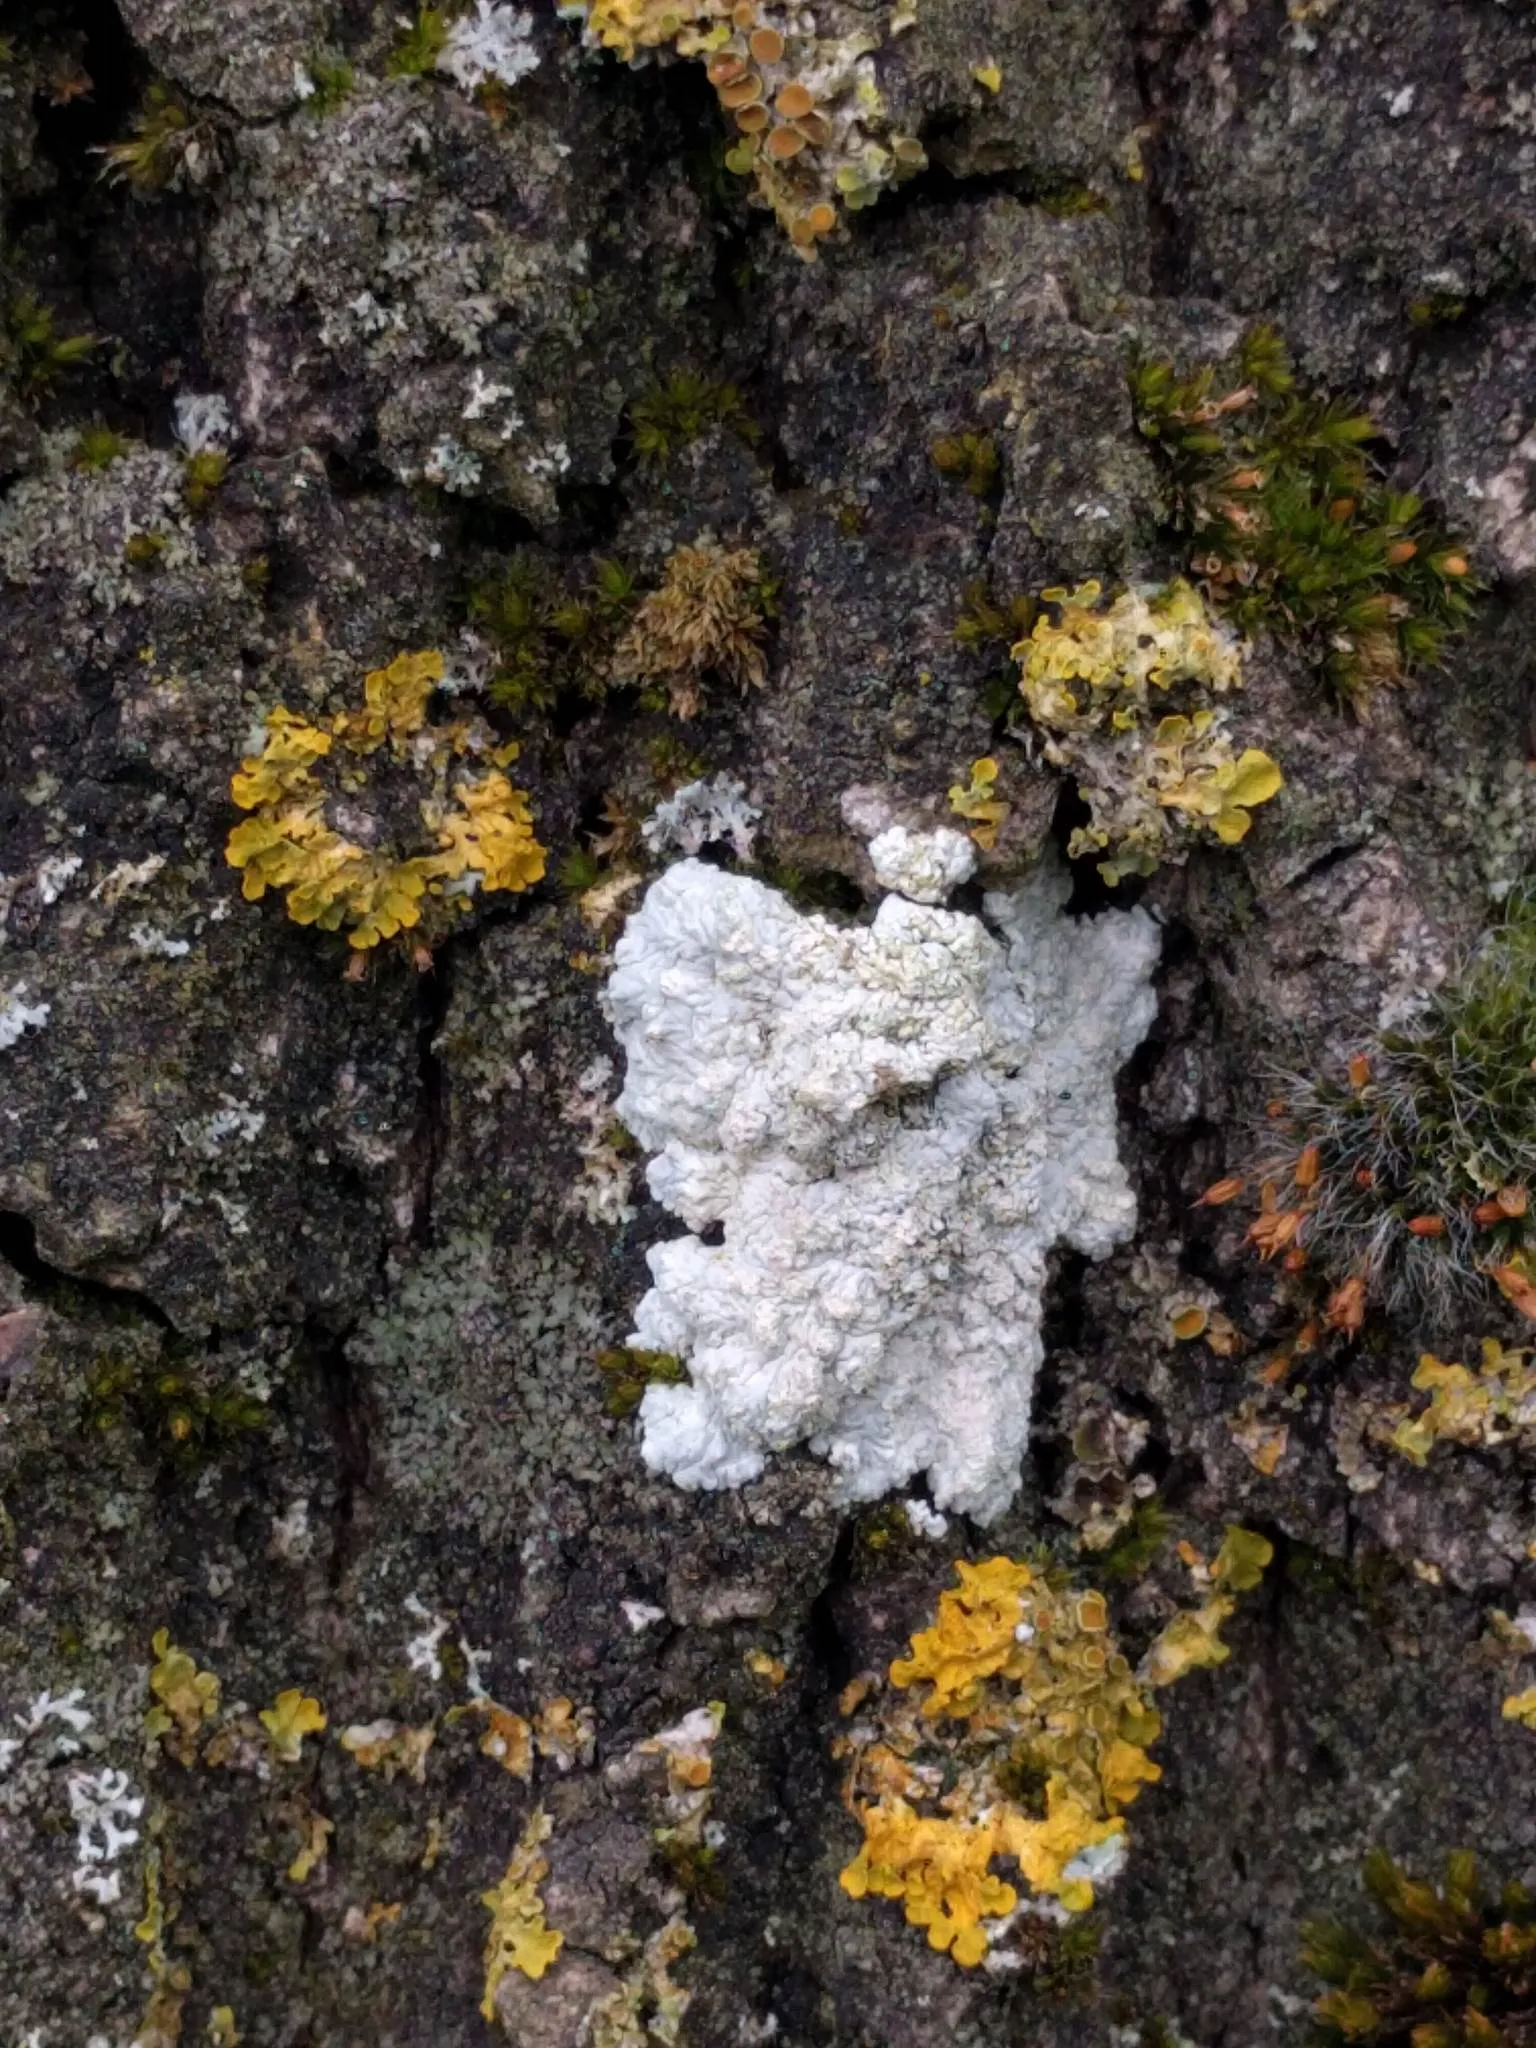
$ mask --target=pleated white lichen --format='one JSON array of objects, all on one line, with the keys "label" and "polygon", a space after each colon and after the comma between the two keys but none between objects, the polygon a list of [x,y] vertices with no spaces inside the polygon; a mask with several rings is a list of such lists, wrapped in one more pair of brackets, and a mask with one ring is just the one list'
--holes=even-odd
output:
[{"label": "pleated white lichen", "polygon": [[1157,929],[1139,910],[1074,922],[1063,915],[1066,878],[1051,871],[985,901],[986,920],[888,895],[868,928],[806,914],[761,882],[686,859],[657,879],[619,941],[606,1001],[628,1065],[616,1111],[648,1152],[650,1189],[689,1229],[647,1254],[654,1282],[637,1309],[631,1344],[684,1359],[691,1385],[650,1385],[641,1408],[645,1463],[688,1487],[727,1488],[757,1476],[767,1454],[804,1441],[837,1469],[844,1498],[868,1500],[926,1471],[935,1504],[990,1520],[1004,1510],[1017,1487],[1037,1366],[1048,1251],[1060,1241],[1100,1257],[1132,1232],[1135,1202],[1117,1155],[1114,1074],[1151,1023]]}]

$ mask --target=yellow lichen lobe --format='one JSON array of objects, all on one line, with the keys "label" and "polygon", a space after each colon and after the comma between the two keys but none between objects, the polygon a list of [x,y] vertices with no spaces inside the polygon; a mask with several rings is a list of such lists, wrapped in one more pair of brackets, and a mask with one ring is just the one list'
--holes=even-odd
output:
[{"label": "yellow lichen lobe", "polygon": [[[362,706],[319,725],[280,706],[267,715],[265,743],[231,779],[231,798],[251,815],[230,833],[225,857],[243,873],[243,895],[256,902],[271,888],[284,893],[290,918],[331,932],[346,928],[351,947],[363,951],[420,924],[429,898],[445,920],[453,918],[478,891],[524,891],[543,877],[545,852],[534,837],[528,799],[501,772],[519,752],[516,743],[502,744],[478,718],[434,726],[426,720],[430,700],[444,673],[441,653],[429,650],[402,655],[365,676]],[[389,769],[411,800],[398,803],[398,822],[379,798]],[[387,754],[370,773],[360,763]],[[427,850],[408,850],[411,838]]]},{"label": "yellow lichen lobe", "polygon": [[537,1887],[549,1873],[549,1863],[539,1850],[552,1832],[552,1822],[540,1807],[529,1818],[501,1881],[482,1895],[482,1903],[493,1916],[485,1947],[485,1985],[480,2011],[489,2022],[496,2019],[496,1992],[503,1979],[514,1969],[534,1980],[540,1979],[559,1954],[564,1936],[548,1927]]},{"label": "yellow lichen lobe", "polygon": [[279,1691],[272,1707],[261,1711],[258,1718],[268,1735],[273,1755],[279,1762],[294,1763],[301,1761],[303,1739],[306,1734],[322,1732],[327,1725],[327,1717],[317,1699],[306,1695],[298,1687]]},{"label": "yellow lichen lobe", "polygon": [[144,1724],[149,1737],[163,1740],[170,1751],[185,1765],[192,1764],[198,1736],[205,1722],[217,1715],[220,1702],[220,1680],[211,1671],[200,1670],[191,1656],[171,1643],[168,1630],[162,1628],[151,1638],[155,1661],[149,1673],[149,1686],[155,1702],[145,1713]]}]

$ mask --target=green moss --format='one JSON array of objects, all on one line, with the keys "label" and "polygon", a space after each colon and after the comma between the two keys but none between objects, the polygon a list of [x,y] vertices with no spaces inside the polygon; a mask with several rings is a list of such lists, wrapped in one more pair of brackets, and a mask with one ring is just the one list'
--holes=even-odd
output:
[{"label": "green moss", "polygon": [[500,574],[472,585],[466,602],[470,622],[491,643],[498,663],[489,691],[493,702],[512,710],[549,711],[563,694],[597,700],[609,690],[613,652],[638,600],[633,575],[617,560],[598,560],[586,581],[572,590],[553,571],[526,555],[515,555]]},{"label": "green moss", "polygon": [[638,461],[649,469],[663,467],[679,449],[686,447],[716,428],[729,429],[750,445],[757,443],[761,431],[750,416],[740,392],[734,384],[704,378],[680,370],[657,382],[633,402],[630,414],[631,441]]},{"label": "green moss", "polygon": [[97,337],[91,332],[62,337],[56,331],[54,312],[32,293],[22,292],[7,303],[0,327],[0,369],[20,398],[34,404],[49,394],[61,376],[79,367],[97,345]]},{"label": "green moss", "polygon": [[215,491],[224,481],[229,468],[229,457],[225,451],[210,448],[197,451],[188,456],[184,470],[183,494],[189,507],[194,511],[203,510]]},{"label": "green moss", "polygon": [[1128,1584],[1140,1579],[1153,1564],[1168,1539],[1171,1525],[1167,1511],[1158,1497],[1154,1495],[1137,1503],[1128,1524],[1101,1554],[1098,1563],[1099,1574],[1110,1584]]},{"label": "green moss", "polygon": [[1410,1879],[1385,1851],[1376,1849],[1365,1861],[1363,1883],[1378,1909],[1378,1925],[1367,1933],[1338,1920],[1315,1921],[1303,1928],[1303,1962],[1328,1987],[1314,2004],[1312,2038],[1325,2048],[1372,2043],[1374,2048],[1488,2048],[1529,2038],[1536,2025],[1536,1902],[1521,1884],[1510,1883],[1495,1897],[1483,1892],[1472,1853],[1458,1850],[1449,1857],[1441,1887]]},{"label": "green moss", "polygon": [[688,1375],[682,1360],[673,1354],[645,1350],[627,1346],[599,1351],[596,1362],[604,1383],[604,1410],[611,1418],[624,1419],[633,1414],[639,1406],[647,1386],[654,1384],[687,1384]]},{"label": "green moss", "polygon": [[127,453],[130,444],[124,436],[101,424],[93,424],[81,430],[70,458],[71,467],[96,473],[105,470]]},{"label": "green moss", "polygon": [[420,8],[389,56],[387,67],[389,75],[415,77],[430,74],[435,68],[446,44],[449,27],[449,9],[441,7],[425,6]]},{"label": "green moss", "polygon": [[353,67],[339,56],[322,51],[312,54],[305,68],[313,90],[302,102],[302,111],[312,117],[323,118],[337,111],[351,95],[355,82]]},{"label": "green moss", "polygon": [[182,1463],[195,1464],[221,1453],[240,1437],[265,1427],[270,1417],[266,1405],[238,1382],[219,1381],[202,1361],[156,1357],[126,1351],[106,1355],[88,1375],[80,1426],[93,1433],[108,1434],[128,1426]]},{"label": "green moss", "polygon": [[1449,635],[1466,624],[1477,585],[1462,545],[1437,529],[1418,496],[1389,488],[1371,448],[1381,439],[1376,422],[1339,399],[1303,391],[1279,334],[1264,326],[1250,330],[1230,363],[1181,373],[1167,360],[1143,359],[1133,366],[1131,384],[1137,423],[1163,460],[1175,526],[1190,544],[1190,570],[1243,632],[1265,628],[1305,649],[1341,700],[1359,709],[1375,686],[1398,681],[1415,667],[1439,662]]},{"label": "green moss", "polygon": [[722,1906],[728,1897],[728,1887],[715,1849],[705,1844],[686,1841],[670,1835],[658,1845],[670,1877],[693,1909],[707,1909]]},{"label": "green moss", "polygon": [[952,481],[962,484],[969,493],[980,500],[994,495],[1000,481],[1001,465],[996,444],[991,435],[971,430],[937,438],[930,446],[930,456],[936,467]]},{"label": "green moss", "polygon": [[125,139],[105,146],[98,152],[104,159],[104,177],[128,185],[138,196],[149,196],[199,181],[211,164],[212,133],[205,122],[194,116],[182,99],[165,83],[153,81]]}]

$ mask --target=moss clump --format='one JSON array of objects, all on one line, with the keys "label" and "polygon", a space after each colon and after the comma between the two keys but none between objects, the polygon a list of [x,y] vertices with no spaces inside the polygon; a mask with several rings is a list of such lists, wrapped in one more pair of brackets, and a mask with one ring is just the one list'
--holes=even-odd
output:
[{"label": "moss clump", "polygon": [[0,320],[0,370],[20,398],[34,405],[49,394],[61,376],[79,367],[97,344],[97,337],[91,333],[62,336],[57,333],[54,312],[34,294],[23,291],[9,301]]},{"label": "moss clump", "polygon": [[1436,528],[1418,496],[1389,488],[1369,450],[1381,437],[1375,421],[1340,400],[1302,391],[1279,334],[1261,325],[1246,335],[1231,363],[1181,373],[1168,360],[1140,360],[1132,370],[1132,396],[1140,430],[1155,444],[1169,477],[1174,522],[1191,543],[1190,567],[1212,598],[1244,633],[1266,628],[1305,647],[1343,701],[1360,711],[1375,686],[1398,682],[1416,665],[1437,663],[1450,633],[1466,624],[1476,583],[1463,547]]},{"label": "moss clump", "polygon": [[639,604],[614,655],[614,676],[650,687],[657,706],[684,720],[697,713],[709,678],[720,675],[741,690],[766,681],[764,642],[776,605],[776,587],[754,549],[726,549],[704,535],[696,544],[679,546],[668,556],[661,585]]},{"label": "moss clump", "polygon": [[104,1435],[129,1425],[137,1429],[145,1440],[169,1452],[180,1464],[197,1464],[224,1451],[236,1440],[266,1426],[270,1414],[264,1401],[237,1382],[220,1382],[196,1361],[113,1353],[103,1358],[89,1373],[81,1420],[85,1429]]},{"label": "moss clump", "polygon": [[1339,1921],[1317,1921],[1303,1928],[1304,1964],[1329,1987],[1314,2004],[1312,2038],[1324,2048],[1352,2048],[1352,2044],[1411,2044],[1411,2048],[1488,2048],[1529,2040],[1536,2031],[1536,1903],[1522,1885],[1509,1883],[1495,1899],[1483,1894],[1471,1852],[1453,1852],[1441,1887],[1409,1878],[1385,1851],[1376,1850],[1365,1860],[1365,1887],[1382,1912],[1381,1929],[1368,1935]]},{"label": "moss clump", "polygon": [[87,426],[81,430],[70,458],[70,466],[75,469],[98,473],[107,469],[127,453],[130,444],[126,438],[100,423]]},{"label": "moss clump", "polygon": [[1343,1078],[1294,1078],[1282,1086],[1286,1107],[1271,1127],[1285,1148],[1269,1147],[1258,1170],[1261,1208],[1248,1239],[1265,1258],[1283,1255],[1294,1268],[1309,1262],[1342,1283],[1329,1310],[1335,1327],[1357,1327],[1369,1297],[1393,1308],[1443,1316],[1484,1289],[1489,1275],[1518,1303],[1531,1290],[1536,1227],[1527,1199],[1536,1177],[1536,889],[1529,885],[1511,897],[1505,921],[1487,934],[1457,977],[1433,996],[1410,1029],[1382,1034],[1352,1059]]},{"label": "moss clump", "polygon": [[1001,464],[996,444],[991,435],[971,430],[937,438],[930,446],[930,456],[936,468],[951,481],[961,484],[974,498],[983,499],[991,497],[997,489],[1001,473]]},{"label": "moss clump", "polygon": [[1137,1503],[1126,1526],[1100,1556],[1098,1566],[1101,1576],[1111,1584],[1130,1584],[1140,1579],[1150,1568],[1168,1540],[1171,1524],[1167,1510],[1155,1494]]},{"label": "moss clump", "polygon": [[512,711],[549,711],[562,696],[599,700],[611,686],[614,651],[638,601],[634,577],[621,562],[599,559],[586,580],[573,589],[530,556],[513,556],[500,574],[472,585],[467,606],[470,622],[492,646],[497,666],[488,690],[493,702]]},{"label": "moss clump", "polygon": [[331,53],[322,51],[311,55],[305,70],[311,89],[303,98],[303,111],[312,116],[322,118],[338,110],[351,95],[355,82],[354,68],[343,59]]},{"label": "moss clump", "polygon": [[652,1384],[674,1385],[687,1383],[687,1370],[681,1359],[673,1354],[625,1346],[598,1352],[596,1362],[603,1379],[603,1404],[605,1413],[615,1419],[626,1419],[638,1409],[646,1388]]},{"label": "moss clump", "polygon": [[113,182],[124,183],[141,198],[204,184],[218,166],[212,125],[193,113],[180,97],[165,83],[156,80],[148,87],[142,107],[132,123],[128,136],[97,151],[104,159],[103,175]]},{"label": "moss clump", "polygon": [[761,430],[749,414],[739,389],[732,383],[707,379],[679,370],[656,382],[634,401],[629,419],[634,453],[641,464],[655,469],[664,466],[676,452],[716,429],[730,430],[750,446],[761,438]]},{"label": "moss clump", "polygon": [[429,75],[436,67],[446,45],[450,26],[449,9],[442,7],[426,6],[419,8],[390,54],[387,65],[388,75],[398,77],[417,77]]}]

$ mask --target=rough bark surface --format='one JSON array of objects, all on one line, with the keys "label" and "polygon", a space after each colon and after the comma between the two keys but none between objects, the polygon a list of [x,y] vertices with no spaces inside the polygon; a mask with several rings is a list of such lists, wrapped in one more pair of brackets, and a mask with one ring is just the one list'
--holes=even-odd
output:
[{"label": "rough bark surface", "polygon": [[[396,10],[358,0],[28,0],[12,9],[0,71],[0,285],[100,343],[36,402],[0,395],[6,541],[0,723],[0,996],[48,1010],[0,1053],[0,1726],[23,1737],[0,1780],[0,2043],[65,2048],[204,2039],[219,2007],[251,2044],[576,2047],[679,1896],[654,1843],[658,1789],[614,1764],[693,1707],[722,1700],[709,1880],[682,1903],[698,1943],[676,1966],[690,2048],[902,2048],[1167,2039],[1252,2048],[1304,2031],[1301,1920],[1354,1905],[1362,1853],[1381,1842],[1422,1869],[1464,1844],[1506,1878],[1536,1872],[1536,1737],[1498,1712],[1516,1682],[1487,1615],[1536,1597],[1531,1472],[1514,1446],[1360,1467],[1348,1431],[1362,1398],[1401,1396],[1427,1333],[1381,1320],[1275,1392],[1253,1375],[1295,1320],[1226,1211],[1191,1208],[1262,1116],[1270,1066],[1328,1063],[1446,973],[1536,848],[1528,786],[1536,505],[1536,35],[1521,0],[929,0],[880,57],[883,88],[930,163],[807,263],[706,169],[718,112],[695,65],[622,67],[533,0],[540,68],[490,112],[443,78],[387,76]],[[747,784],[766,870],[859,916],[877,893],[841,793],[875,783],[930,809],[998,739],[984,661],[954,639],[967,589],[1163,579],[1183,566],[1126,389],[1131,352],[1213,355],[1259,317],[1279,325],[1305,373],[1374,410],[1402,477],[1469,537],[1492,587],[1447,661],[1349,720],[1280,641],[1251,653],[1243,729],[1283,763],[1287,785],[1239,847],[1201,850],[1134,891],[1166,924],[1157,1025],[1121,1081],[1122,1147],[1141,1205],[1137,1241],[1105,1263],[1059,1262],[1030,1460],[1004,1523],[908,1541],[834,1504],[824,1466],[792,1453],[739,1492],[688,1494],[645,1472],[633,1422],[607,1416],[596,1354],[622,1340],[666,1218],[637,1179],[629,1221],[589,1219],[578,1077],[613,1047],[594,935],[557,882],[482,906],[421,968],[389,946],[347,980],[345,943],[245,901],[225,856],[230,776],[271,704],[336,704],[398,650],[453,645],[469,584],[521,547],[555,564],[614,554],[650,567],[704,530],[759,548],[779,588],[766,686],[714,692],[688,726],[629,700],[506,717],[551,864],[668,750]],[[1092,1579],[1067,1519],[1076,1420],[1093,1394],[1137,1420],[1173,1531],[1209,1551],[1227,1521],[1265,1531],[1277,1558],[1231,1628],[1232,1658],[1173,1692],[1125,1875],[1101,1894],[1097,1965],[1074,1997],[935,1955],[895,1907],[838,1889],[859,1831],[839,1800],[838,1692],[928,1621],[953,1559],[1048,1546]],[[553,1817],[545,1911],[567,1946],[542,1981],[508,1980],[496,2027],[480,2017],[487,1891],[537,1802]],[[636,460],[630,408],[673,367],[736,384],[761,436],[711,431],[659,468]],[[140,195],[98,172],[157,78],[205,124],[206,163],[187,189]],[[159,1628],[221,1680],[222,1758],[183,1763],[142,1724]],[[145,1802],[115,1903],[79,1891],[69,1778],[118,1768]],[[466,1683],[473,1672],[525,1717],[559,1696],[592,1713],[592,1739],[519,1780],[483,1753]],[[160,504],[176,391],[223,392],[239,429],[229,476],[197,513]],[[513,391],[516,422],[457,492],[432,479],[473,363]],[[1058,776],[1012,751],[1015,865],[1073,822]],[[48,439],[100,420],[142,445],[87,498],[48,466]],[[438,1731],[421,1778],[362,1770],[334,1736],[382,1718]],[[288,1686],[319,1698],[331,1725],[292,1765],[271,1762],[249,1719]],[[1114,1605],[1122,1638],[1143,1645],[1182,1594],[1172,1546]],[[1169,1336],[1165,1304],[1191,1291],[1222,1304],[1247,1341],[1230,1357]],[[991,433],[1001,466],[988,502],[941,474],[931,444],[967,428]],[[294,79],[324,49],[353,66],[341,103],[315,110]],[[1233,1434],[1256,1399],[1287,1445],[1265,1473]],[[76,1688],[91,1727],[26,1726],[37,1698]],[[1441,1352],[1513,1326],[1494,1297]],[[334,1831],[307,1880],[288,1873],[318,1814]],[[145,1851],[157,1852],[165,1934],[146,1933]],[[123,540],[161,521],[171,544],[125,568]]]}]

